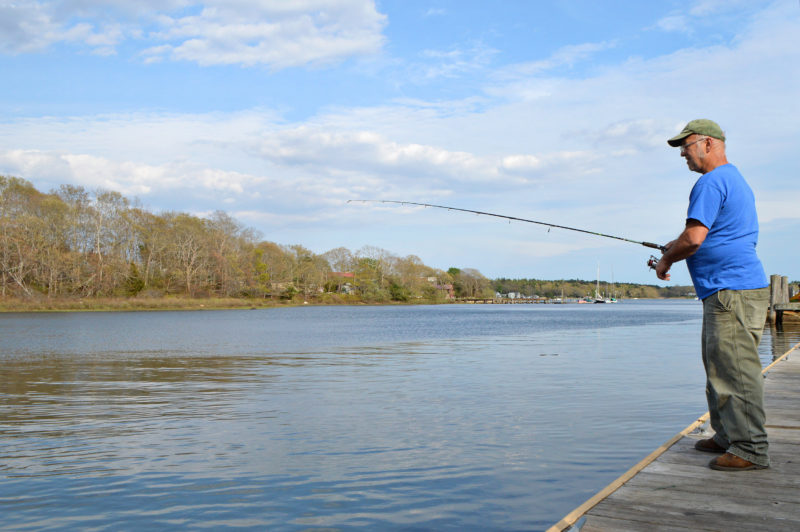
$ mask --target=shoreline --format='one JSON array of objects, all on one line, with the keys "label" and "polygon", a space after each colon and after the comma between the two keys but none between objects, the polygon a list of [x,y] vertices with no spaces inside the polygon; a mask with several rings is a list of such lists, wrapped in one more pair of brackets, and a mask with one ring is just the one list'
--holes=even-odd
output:
[{"label": "shoreline", "polygon": [[442,304],[434,301],[404,302],[393,301],[381,302],[367,302],[359,300],[338,298],[312,299],[295,299],[291,300],[273,299],[258,300],[233,298],[208,298],[162,297],[160,298],[119,298],[43,299],[29,300],[18,298],[0,298],[0,314],[17,313],[78,312],[131,312],[176,311],[231,310],[248,310],[310,306],[369,306],[433,304]]},{"label": "shoreline", "polygon": [[[0,314],[17,313],[80,312],[134,312],[167,311],[239,310],[248,310],[310,306],[393,306],[470,304],[465,301],[438,301],[426,300],[404,301],[365,301],[350,297],[332,297],[288,300],[280,299],[201,298],[179,297],[140,298],[43,298],[39,299],[7,298],[0,298]],[[651,298],[655,300],[667,300],[672,299],[681,300],[686,298]]]}]

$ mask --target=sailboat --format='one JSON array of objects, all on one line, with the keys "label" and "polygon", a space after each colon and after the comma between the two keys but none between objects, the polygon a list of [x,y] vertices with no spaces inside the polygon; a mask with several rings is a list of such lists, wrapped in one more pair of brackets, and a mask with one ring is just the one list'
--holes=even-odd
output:
[{"label": "sailboat", "polygon": [[[615,303],[617,302],[615,298],[610,298],[601,296],[599,289],[599,278],[600,274],[599,263],[598,263],[596,287],[594,298],[594,303],[598,304],[601,303],[605,304],[606,303]],[[612,285],[613,283],[613,276],[612,278]]]},{"label": "sailboat", "polygon": [[598,262],[597,273],[596,288],[595,292],[594,301],[595,304],[606,303],[606,299],[601,296],[599,290],[599,275],[600,271],[599,267],[599,263]]}]

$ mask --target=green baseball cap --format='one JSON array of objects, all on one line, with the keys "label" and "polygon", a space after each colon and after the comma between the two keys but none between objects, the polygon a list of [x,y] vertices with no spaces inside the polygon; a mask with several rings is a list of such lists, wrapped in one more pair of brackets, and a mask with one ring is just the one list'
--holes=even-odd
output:
[{"label": "green baseball cap", "polygon": [[667,141],[670,146],[677,147],[681,145],[686,137],[695,134],[711,137],[725,141],[725,136],[719,125],[714,121],[707,119],[697,119],[689,122],[678,135],[671,138]]}]

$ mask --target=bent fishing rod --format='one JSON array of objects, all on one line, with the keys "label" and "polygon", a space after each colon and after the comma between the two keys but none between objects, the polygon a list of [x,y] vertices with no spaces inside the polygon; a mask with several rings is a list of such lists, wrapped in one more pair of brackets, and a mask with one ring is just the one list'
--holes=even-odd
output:
[{"label": "bent fishing rod", "polygon": [[[356,200],[348,200],[347,204],[352,202],[375,203],[386,203],[402,205],[409,205],[436,208],[453,211],[458,211],[472,213],[479,215],[495,217],[510,220],[536,224],[546,226],[550,228],[555,228],[578,232],[638,244],[646,247],[660,250],[662,253],[667,249],[663,246],[650,242],[634,240],[618,236],[577,228],[511,216],[455,207],[424,203],[406,201],[358,199]],[[652,257],[647,266],[653,267],[654,263],[658,262],[658,258]]]}]

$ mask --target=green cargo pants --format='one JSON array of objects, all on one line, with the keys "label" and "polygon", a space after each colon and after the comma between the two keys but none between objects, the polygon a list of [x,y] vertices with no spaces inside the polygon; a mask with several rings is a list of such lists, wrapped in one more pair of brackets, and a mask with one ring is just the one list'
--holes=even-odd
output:
[{"label": "green cargo pants", "polygon": [[757,349],[763,332],[769,301],[769,288],[751,290],[723,290],[703,299],[702,354],[707,377],[706,393],[712,429],[716,432],[714,440],[733,454],[756,464],[765,466],[769,465],[768,448],[763,401],[763,383],[762,368]]}]

